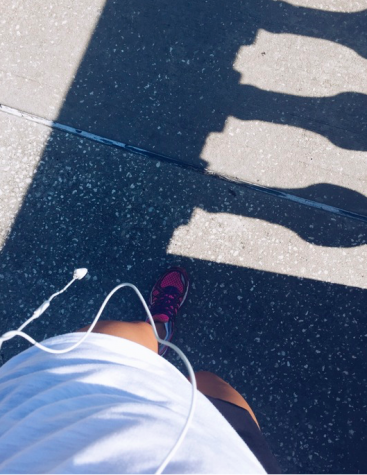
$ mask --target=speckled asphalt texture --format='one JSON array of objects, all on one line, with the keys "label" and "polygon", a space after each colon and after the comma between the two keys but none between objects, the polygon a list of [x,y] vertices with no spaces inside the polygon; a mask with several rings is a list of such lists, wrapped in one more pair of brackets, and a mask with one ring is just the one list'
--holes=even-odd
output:
[{"label": "speckled asphalt texture", "polygon": [[[188,356],[195,370],[211,370],[235,386],[251,405],[284,473],[366,473],[367,291],[367,1],[333,0],[326,6],[317,0],[284,2],[271,0],[187,1],[158,0],[152,5],[138,0],[78,2],[64,1],[45,4],[37,0],[5,6],[4,16],[10,29],[1,35],[4,63],[0,76],[0,103],[93,133],[165,155],[196,168],[179,167],[155,158],[126,152],[0,112],[0,235],[2,246],[0,261],[0,334],[19,326],[51,293],[65,285],[76,267],[88,267],[89,276],[72,287],[29,330],[36,341],[75,330],[91,322],[106,294],[118,283],[132,281],[147,298],[156,278],[171,264],[186,267],[193,284],[177,321],[175,341]],[[128,288],[111,299],[102,319],[144,320],[143,308]],[[19,338],[3,345],[2,358],[5,362],[29,345]],[[288,199],[242,186],[239,180],[287,193]],[[354,213],[349,217],[316,208],[318,202]],[[199,173],[200,168],[227,175],[231,182]],[[185,373],[184,365],[170,351],[167,358]],[[317,203],[313,207],[298,202],[297,196]]]}]

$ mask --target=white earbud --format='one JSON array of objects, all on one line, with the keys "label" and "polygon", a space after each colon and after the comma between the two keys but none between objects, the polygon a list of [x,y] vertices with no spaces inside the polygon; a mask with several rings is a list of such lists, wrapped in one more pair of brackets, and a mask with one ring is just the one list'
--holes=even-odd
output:
[{"label": "white earbud", "polygon": [[73,274],[73,278],[79,280],[83,279],[86,275],[88,273],[88,269],[84,268],[78,268],[80,269],[76,269]]}]

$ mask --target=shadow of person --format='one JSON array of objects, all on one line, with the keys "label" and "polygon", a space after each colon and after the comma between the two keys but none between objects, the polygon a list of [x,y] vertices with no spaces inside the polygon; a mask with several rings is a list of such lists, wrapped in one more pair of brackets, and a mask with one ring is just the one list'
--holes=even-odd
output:
[{"label": "shadow of person", "polygon": [[257,120],[296,127],[311,131],[323,136],[338,147],[351,150],[367,151],[367,95],[354,92],[347,92],[328,97],[304,97],[263,90],[249,85],[242,85],[237,93],[237,108],[231,112],[237,118],[244,120]]},{"label": "shadow of person", "polygon": [[[321,183],[302,188],[291,189],[279,188],[273,189],[279,192],[281,196],[292,195],[292,201],[282,200],[275,193],[273,198],[255,192],[251,197],[239,187],[227,184],[228,199],[221,203],[219,199],[215,199],[215,186],[213,182],[213,189],[204,196],[201,196],[197,207],[212,213],[226,213],[249,218],[258,219],[289,229],[305,241],[318,246],[351,248],[367,244],[367,198],[358,192],[339,186]],[[335,208],[339,207],[343,210],[351,209],[361,213],[360,218],[345,219],[339,216],[336,209],[335,214],[302,204],[297,204],[297,196],[314,202],[328,205],[332,203]],[[283,201],[281,205],[279,210],[279,201]]]},{"label": "shadow of person", "polygon": [[361,215],[361,217],[367,218],[367,197],[364,195],[353,190],[343,187],[327,183],[318,183],[302,188],[279,188],[277,189],[283,193],[288,193],[292,195],[301,197],[319,203],[331,204],[335,207],[344,210],[349,210]]},{"label": "shadow of person", "polygon": [[325,137],[337,146],[351,150],[367,150],[366,139],[367,108],[365,95],[353,91],[330,97],[305,97],[262,90],[249,85],[239,85],[240,75],[232,67],[241,46],[253,44],[260,28],[275,33],[289,33],[325,39],[352,47],[367,56],[365,19],[367,11],[352,13],[338,13],[299,7],[283,2],[264,0],[194,2],[158,0],[153,7],[140,0],[128,0],[123,3],[107,1],[82,62],[60,112],[58,121],[69,125],[197,164],[209,133],[222,131],[227,117],[233,116],[245,121],[257,119],[310,130]]},{"label": "shadow of person", "polygon": [[259,0],[256,12],[261,25],[260,27],[273,33],[285,33],[311,37],[331,41],[345,46],[353,50],[363,58],[367,58],[367,9],[347,13],[299,6],[284,1],[274,0]]}]

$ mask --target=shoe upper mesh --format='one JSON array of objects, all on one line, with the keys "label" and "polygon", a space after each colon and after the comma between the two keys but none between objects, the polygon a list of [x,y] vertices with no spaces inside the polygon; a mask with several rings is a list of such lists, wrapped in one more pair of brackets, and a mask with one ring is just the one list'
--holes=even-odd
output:
[{"label": "shoe upper mesh", "polygon": [[175,287],[182,293],[184,290],[184,285],[181,279],[181,277],[180,273],[176,272],[171,272],[173,273],[170,273],[164,277],[161,283],[161,287],[164,288],[170,286]]}]

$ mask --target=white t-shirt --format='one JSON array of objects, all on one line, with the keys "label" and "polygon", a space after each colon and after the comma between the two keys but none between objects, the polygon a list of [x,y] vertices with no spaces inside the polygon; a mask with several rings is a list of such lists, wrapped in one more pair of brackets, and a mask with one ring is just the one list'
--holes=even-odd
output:
[{"label": "white t-shirt", "polygon": [[[13,358],[0,368],[0,473],[154,473],[175,443],[186,421],[190,406],[192,386],[186,378],[170,363],[147,348],[124,339],[102,334],[92,333],[80,346],[68,353],[57,355],[50,354],[33,347]],[[244,442],[220,413],[202,394],[198,393],[197,405],[192,424],[182,445],[163,473],[265,473],[264,469]],[[71,333],[47,340],[44,345],[57,349],[63,349],[75,343],[82,337],[83,333]]]}]

